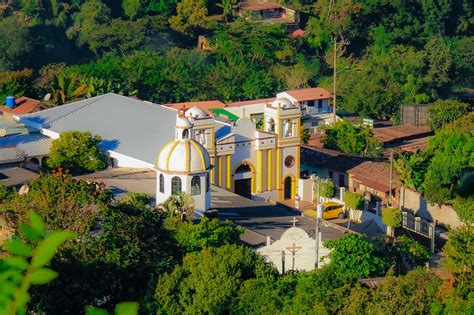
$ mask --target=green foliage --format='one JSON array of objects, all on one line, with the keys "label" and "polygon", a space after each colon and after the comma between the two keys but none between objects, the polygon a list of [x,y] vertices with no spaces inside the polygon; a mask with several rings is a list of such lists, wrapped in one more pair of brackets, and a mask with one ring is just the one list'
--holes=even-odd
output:
[{"label": "green foliage", "polygon": [[0,202],[1,202],[6,199],[11,195],[11,191],[10,190],[6,185],[1,182],[0,183]]},{"label": "green foliage", "polygon": [[194,206],[194,202],[193,197],[184,193],[180,193],[178,194],[172,195],[166,200],[161,204],[158,207],[161,211],[165,213],[170,217],[178,219],[182,221],[189,220],[193,219]]},{"label": "green foliage", "polygon": [[[332,180],[328,179],[320,179],[319,182],[319,193],[321,197],[326,198],[330,198],[334,197],[335,193],[335,186]],[[314,189],[314,193],[316,197],[317,193],[318,186],[317,188],[317,181],[315,181]]]},{"label": "green foliage", "polygon": [[24,224],[20,226],[20,231],[26,242],[16,238],[11,239],[4,243],[3,248],[10,254],[0,260],[4,267],[0,274],[2,280],[2,284],[0,292],[0,312],[6,314],[25,314],[27,310],[27,304],[31,298],[28,292],[32,285],[43,285],[48,283],[57,277],[58,273],[49,268],[45,267],[51,260],[61,245],[67,241],[75,237],[75,233],[64,231],[50,231],[46,232],[45,224],[37,214],[32,211],[29,213],[30,225]]},{"label": "green foliage", "polygon": [[31,40],[28,29],[24,24],[20,22],[18,18],[14,16],[11,16],[6,18],[0,18],[0,38],[3,38],[0,42],[0,50],[3,54],[0,54],[0,72],[4,71],[21,69],[26,63],[25,61],[32,49]]},{"label": "green foliage", "polygon": [[428,108],[429,114],[429,122],[430,126],[433,130],[437,130],[454,121],[464,116],[468,112],[469,108],[469,104],[464,103],[451,99],[446,100],[439,100],[434,103]]},{"label": "green foliage", "polygon": [[7,96],[14,96],[19,97],[24,95],[28,87],[31,82],[32,74],[33,73],[31,69],[25,69],[20,71],[14,71],[0,72],[0,104],[5,104],[5,100]]},{"label": "green foliage", "polygon": [[48,166],[55,168],[61,167],[67,169],[81,171],[91,172],[105,169],[107,165],[107,158],[99,145],[101,141],[100,136],[92,136],[90,132],[70,131],[60,133],[59,139],[54,140],[50,152],[48,162]]},{"label": "green foliage", "polygon": [[407,236],[404,235],[397,238],[397,248],[400,252],[404,254],[412,261],[413,261],[414,265],[420,266],[424,266],[426,262],[427,262],[431,259],[431,255],[429,251],[425,247],[415,240]]},{"label": "green foliage", "polygon": [[[123,302],[116,305],[114,310],[114,314],[117,315],[138,315],[139,311],[139,304],[136,302]],[[88,315],[108,315],[109,313],[105,310],[99,308],[87,307],[86,306],[85,314]]]},{"label": "green foliage", "polygon": [[365,156],[376,156],[380,154],[381,146],[373,136],[369,127],[363,126],[358,126],[346,120],[342,120],[337,122],[329,127],[324,126],[323,130],[325,134],[323,142],[325,147],[339,150],[345,153],[354,154]]},{"label": "green foliage", "polygon": [[404,186],[412,189],[416,191],[423,192],[423,185],[426,172],[430,161],[431,155],[426,151],[422,151],[414,154],[402,154],[398,155],[395,161],[394,165],[396,170],[400,176],[401,181],[404,185]]},{"label": "green foliage", "polygon": [[389,266],[387,259],[373,245],[358,234],[350,233],[341,238],[325,242],[325,246],[333,251],[329,254],[330,262],[328,268],[334,268],[339,274],[346,274],[358,278],[370,277],[384,275]]},{"label": "green foliage", "polygon": [[65,75],[62,73],[54,76],[50,84],[50,89],[53,101],[55,105],[61,105],[84,97],[89,91],[88,86],[79,82],[79,77],[72,75]]},{"label": "green foliage", "polygon": [[131,19],[133,19],[137,17],[142,9],[142,1],[140,0],[122,0],[122,7],[124,11],[125,15]]},{"label": "green foliage", "polygon": [[210,220],[204,217],[196,225],[191,222],[181,222],[172,218],[169,221],[168,228],[174,229],[174,236],[179,245],[187,252],[196,252],[208,247],[218,247],[227,244],[237,244],[240,240],[240,236],[245,230],[241,227],[236,227],[232,222],[227,220],[222,225],[217,218]]},{"label": "green foliage", "polygon": [[158,304],[159,313],[219,313],[231,311],[231,301],[238,291],[244,280],[255,278],[266,278],[275,276],[275,270],[269,266],[252,250],[243,246],[231,245],[225,245],[217,248],[208,248],[197,254],[189,254],[183,258],[183,265],[178,265],[173,271],[160,277],[156,288],[155,297]]},{"label": "green foliage", "polygon": [[304,128],[304,126],[301,126],[300,131],[300,143],[304,145],[307,144],[311,136],[310,131]]},{"label": "green foliage", "polygon": [[185,34],[190,35],[198,28],[203,27],[208,13],[205,0],[183,0],[177,4],[176,15],[171,17],[169,21],[172,28],[177,31]]},{"label": "green foliage", "polygon": [[453,204],[453,206],[460,219],[466,222],[474,222],[474,194],[472,194],[466,197],[458,196],[454,199]]},{"label": "green foliage", "polygon": [[369,289],[361,286],[355,286],[350,289],[349,294],[344,301],[348,302],[342,304],[339,313],[364,314],[425,314],[429,313],[434,304],[438,302],[438,290],[441,280],[434,273],[421,269],[417,269],[410,272],[405,276],[401,277],[395,277],[389,273],[382,284],[373,289]]},{"label": "green foliage", "polygon": [[[59,253],[57,258],[52,261],[52,266],[60,275],[57,281],[34,291],[32,307],[36,312],[55,313],[67,312],[72,313],[82,313],[84,305],[109,309],[121,301],[133,301],[143,299],[149,287],[154,287],[157,276],[175,265],[181,253],[169,232],[163,227],[164,215],[152,209],[148,209],[145,204],[138,204],[134,207],[127,203],[117,203],[117,204],[103,208],[94,216],[88,230],[84,231],[76,242]],[[61,299],[65,291],[68,295],[69,299]]]},{"label": "green foliage", "polygon": [[424,184],[424,192],[427,199],[432,203],[441,204],[451,203],[455,196],[461,179],[466,172],[474,166],[474,113],[471,113],[452,123],[447,125],[436,133],[434,137],[430,138],[429,144],[427,149],[432,155],[425,177]]},{"label": "green foliage", "polygon": [[362,210],[364,205],[364,198],[363,196],[356,193],[347,192],[344,194],[344,198],[345,206],[348,208],[355,210]]},{"label": "green foliage", "polygon": [[396,208],[383,208],[382,211],[382,220],[383,224],[384,224],[391,227],[400,227],[402,224],[402,220],[403,218],[401,210],[400,210]]},{"label": "green foliage", "polygon": [[91,221],[91,215],[99,205],[108,203],[111,197],[110,192],[102,185],[87,182],[83,180],[74,179],[69,175],[58,173],[47,176],[42,175],[29,184],[29,192],[23,195],[13,194],[2,205],[7,217],[12,224],[16,226],[26,222],[28,216],[25,209],[30,209],[35,211],[42,219],[46,223],[48,230],[68,230],[80,233],[87,229]]}]

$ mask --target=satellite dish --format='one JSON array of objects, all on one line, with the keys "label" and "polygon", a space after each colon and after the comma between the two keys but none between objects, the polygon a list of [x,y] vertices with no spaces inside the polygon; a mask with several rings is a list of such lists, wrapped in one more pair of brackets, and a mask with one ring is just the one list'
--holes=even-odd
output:
[{"label": "satellite dish", "polygon": [[24,195],[28,193],[29,191],[29,186],[26,184],[24,184],[24,186],[23,184],[19,190],[19,195]]},{"label": "satellite dish", "polygon": [[44,97],[45,102],[46,101],[49,101],[51,97],[51,93],[47,93]]}]

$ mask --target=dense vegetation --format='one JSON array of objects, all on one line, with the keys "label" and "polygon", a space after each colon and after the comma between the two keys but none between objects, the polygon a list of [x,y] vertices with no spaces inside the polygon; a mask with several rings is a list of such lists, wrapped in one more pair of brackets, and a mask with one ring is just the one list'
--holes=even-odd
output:
[{"label": "dense vegetation", "polygon": [[[68,175],[58,173],[41,177],[32,183],[30,192],[23,196],[9,190],[0,204],[1,216],[6,218],[15,236],[2,247],[11,254],[4,254],[0,264],[0,275],[8,280],[0,291],[0,309],[11,307],[49,313],[82,313],[87,305],[111,310],[122,301],[138,301],[142,313],[266,313],[271,310],[275,314],[300,313],[386,313],[403,314],[409,311],[418,314],[433,312],[437,314],[463,312],[471,313],[473,308],[471,295],[473,291],[472,258],[473,231],[471,225],[466,225],[452,234],[446,246],[448,275],[442,278],[425,269],[419,268],[407,273],[407,269],[423,265],[431,256],[419,243],[407,237],[401,237],[390,243],[381,239],[369,241],[362,235],[351,233],[325,244],[333,250],[330,255],[331,262],[320,270],[309,272],[292,272],[281,276],[253,250],[239,244],[241,228],[214,220],[202,219],[197,225],[187,221],[174,211],[150,207],[146,195],[130,194],[119,201],[112,200],[109,193],[95,184],[73,179]],[[369,288],[359,282],[361,278],[386,275],[384,283],[375,288]],[[36,208],[34,213],[22,211],[25,200]],[[169,206],[182,202],[176,198],[165,203]],[[74,216],[68,216],[60,207],[66,207]],[[75,232],[50,232],[66,228]],[[16,304],[4,304],[13,298]]]},{"label": "dense vegetation", "polygon": [[474,175],[473,171],[474,165],[474,113],[471,113],[437,130],[434,136],[430,138],[427,148],[413,155],[400,155],[396,162],[396,167],[401,176],[401,180],[405,186],[411,188],[424,194],[428,201],[435,204],[452,204],[462,220],[474,221],[474,209],[473,205],[474,191]]},{"label": "dense vegetation", "polygon": [[[52,103],[59,104],[75,99],[113,91],[161,103],[210,99],[229,101],[272,96],[280,90],[319,85],[332,87],[333,45],[335,40],[338,59],[338,108],[377,118],[390,118],[397,115],[401,103],[428,103],[473,86],[474,72],[472,60],[474,55],[473,16],[474,4],[467,0],[445,1],[318,0],[311,4],[297,0],[283,3],[302,10],[300,27],[306,31],[305,36],[294,39],[286,26],[245,20],[236,15],[237,1],[171,0],[125,0],[121,1],[95,0],[18,0],[1,7],[0,16],[1,57],[0,62],[0,103],[7,94],[20,94],[41,98],[50,93]],[[198,35],[206,35],[210,48],[202,52],[196,49]]]}]

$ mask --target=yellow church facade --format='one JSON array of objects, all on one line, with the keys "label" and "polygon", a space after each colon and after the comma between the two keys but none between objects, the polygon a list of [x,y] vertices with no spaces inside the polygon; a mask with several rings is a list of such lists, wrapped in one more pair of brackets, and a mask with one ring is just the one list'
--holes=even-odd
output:
[{"label": "yellow church facade", "polygon": [[262,115],[263,123],[261,129],[257,129],[254,121],[246,117],[242,117],[234,123],[228,123],[224,128],[222,122],[217,123],[214,117],[206,115],[204,111],[196,107],[189,109],[185,114],[193,120],[194,139],[204,146],[209,153],[210,161],[213,166],[210,172],[210,180],[212,184],[245,197],[255,199],[281,201],[294,198],[298,190],[298,181],[300,170],[300,120],[301,112],[298,104],[294,104],[287,99],[281,98],[265,104]]}]

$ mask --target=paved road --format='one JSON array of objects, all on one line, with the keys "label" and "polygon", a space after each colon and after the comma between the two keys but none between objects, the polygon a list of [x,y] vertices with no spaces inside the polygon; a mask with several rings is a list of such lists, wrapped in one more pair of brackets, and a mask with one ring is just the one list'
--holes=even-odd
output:
[{"label": "paved road", "polygon": [[[293,217],[297,217],[296,226],[300,227],[306,231],[311,237],[314,237],[315,224],[314,220],[302,217],[297,214],[290,211],[287,208],[268,204],[264,201],[255,201],[240,196],[215,186],[211,185],[211,207],[219,210],[219,217],[222,219],[228,219],[247,229],[242,237],[243,241],[253,246],[260,246],[265,244],[267,234],[274,240],[279,239],[284,231],[293,225],[291,221]],[[156,179],[156,172],[146,169],[137,169],[115,168],[87,175],[82,177],[104,182],[108,187],[114,187],[118,194],[128,191],[145,193],[154,199],[155,195]],[[323,241],[340,237],[344,234],[341,230],[330,227],[321,227]]]},{"label": "paved road", "polygon": [[[211,192],[211,207],[219,210],[219,217],[222,219],[228,219],[232,221],[236,224],[251,230],[243,234],[242,240],[247,243],[253,246],[259,246],[265,244],[267,235],[274,240],[279,239],[285,230],[294,225],[292,222],[294,216],[298,221],[296,226],[301,228],[307,232],[310,237],[314,237],[315,225],[315,221],[311,219],[300,216],[284,207],[276,205],[270,205],[263,201],[254,201],[213,186]],[[338,238],[344,234],[342,230],[327,226],[321,225],[322,241]]]}]

